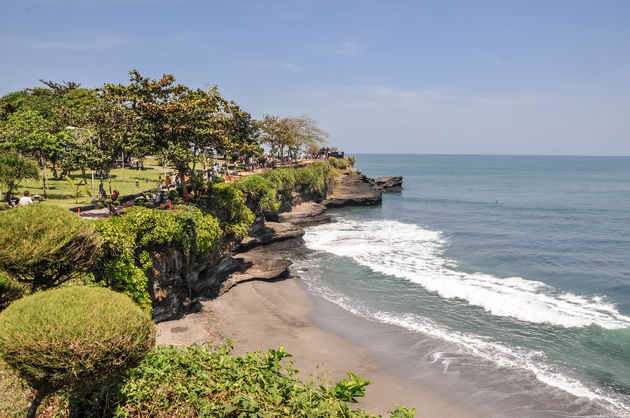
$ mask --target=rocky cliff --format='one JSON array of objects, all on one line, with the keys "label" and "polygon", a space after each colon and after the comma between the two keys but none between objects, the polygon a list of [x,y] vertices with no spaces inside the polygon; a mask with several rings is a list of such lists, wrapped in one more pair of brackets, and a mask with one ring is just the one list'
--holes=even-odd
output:
[{"label": "rocky cliff", "polygon": [[260,214],[250,229],[250,235],[243,239],[233,239],[222,242],[213,253],[195,261],[193,265],[185,265],[182,250],[167,247],[151,252],[153,267],[149,274],[149,290],[154,306],[153,319],[158,322],[179,318],[184,314],[201,309],[200,299],[217,297],[239,283],[252,280],[278,280],[288,276],[291,263],[285,254],[287,248],[296,246],[295,239],[300,240],[304,233],[303,227],[330,221],[330,216],[325,213],[326,208],[359,205],[373,205],[381,203],[383,191],[397,191],[402,189],[402,177],[371,179],[352,170],[348,170],[336,178],[322,202],[311,201],[315,197],[298,195],[288,204],[282,205],[280,212]]}]

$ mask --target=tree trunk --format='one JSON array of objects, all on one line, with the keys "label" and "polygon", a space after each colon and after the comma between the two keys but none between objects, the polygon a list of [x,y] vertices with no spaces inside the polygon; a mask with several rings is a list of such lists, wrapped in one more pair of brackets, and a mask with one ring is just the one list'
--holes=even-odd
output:
[{"label": "tree trunk", "polygon": [[196,199],[198,196],[198,192],[196,186],[196,174],[195,169],[196,165],[196,161],[193,161],[192,171],[191,178],[191,183],[193,190],[193,194]]},{"label": "tree trunk", "polygon": [[124,173],[125,163],[124,151],[121,152],[122,171],[122,181],[125,182],[125,177]]},{"label": "tree trunk", "polygon": [[27,414],[27,418],[35,418],[36,416],[36,412],[43,399],[44,399],[47,394],[47,392],[42,390],[38,390],[36,393],[35,397],[31,403],[30,407]]},{"label": "tree trunk", "polygon": [[54,162],[52,165],[53,172],[53,176],[54,180],[58,180],[59,179],[57,171],[56,165]]},{"label": "tree trunk", "polygon": [[86,185],[87,185],[86,171],[84,166],[81,166],[80,168],[82,175],[83,184]]},{"label": "tree trunk", "polygon": [[44,198],[45,197],[47,196],[47,174],[46,165],[45,161],[43,157],[40,157],[40,166],[42,170],[43,191]]}]

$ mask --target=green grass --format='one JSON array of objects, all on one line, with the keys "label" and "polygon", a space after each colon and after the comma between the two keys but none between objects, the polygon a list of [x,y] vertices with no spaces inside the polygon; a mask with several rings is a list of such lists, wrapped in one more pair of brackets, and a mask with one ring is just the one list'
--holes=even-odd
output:
[{"label": "green grass", "polygon": [[[118,168],[111,171],[112,179],[112,190],[118,190],[121,195],[137,193],[135,181],[139,180],[139,191],[142,191],[157,187],[157,181],[160,176],[164,179],[163,170],[154,168],[147,168],[147,164],[145,161],[145,169],[140,170],[125,168],[124,172],[125,180],[123,182],[122,169]],[[48,196],[45,200],[46,202],[68,208],[76,206],[87,205],[92,201],[90,197],[86,192],[81,196],[76,204],[71,194],[72,189],[69,183],[64,179],[55,180],[48,178]],[[29,190],[31,195],[39,194],[44,200],[42,182],[41,179],[37,181],[32,180],[20,185],[16,192],[16,196],[21,197],[24,190]],[[70,176],[75,183],[83,185],[83,178],[87,181],[87,189],[91,190],[91,176],[89,170],[84,177],[79,171],[72,172]],[[95,175],[95,190],[98,195],[100,179]],[[104,181],[104,187],[109,196],[109,188],[107,178]]]}]

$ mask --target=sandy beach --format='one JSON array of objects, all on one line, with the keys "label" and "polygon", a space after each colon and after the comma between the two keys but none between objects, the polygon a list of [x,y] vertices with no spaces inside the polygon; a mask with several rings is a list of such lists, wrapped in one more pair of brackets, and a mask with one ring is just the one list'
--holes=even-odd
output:
[{"label": "sandy beach", "polygon": [[337,381],[346,376],[348,370],[372,382],[367,388],[366,397],[360,400],[359,406],[369,412],[385,415],[396,403],[417,408],[417,417],[473,417],[481,415],[412,380],[395,375],[384,369],[361,347],[316,326],[309,320],[309,314],[313,309],[313,303],[296,281],[297,277],[285,280],[273,282],[254,281],[240,284],[219,298],[203,302],[202,312],[185,316],[180,320],[158,323],[159,333],[158,344],[185,344],[220,341],[224,338],[236,340],[234,344],[236,354],[259,349],[265,350],[282,346],[293,355],[292,359],[304,379],[314,372],[317,366],[329,373],[330,380]]}]

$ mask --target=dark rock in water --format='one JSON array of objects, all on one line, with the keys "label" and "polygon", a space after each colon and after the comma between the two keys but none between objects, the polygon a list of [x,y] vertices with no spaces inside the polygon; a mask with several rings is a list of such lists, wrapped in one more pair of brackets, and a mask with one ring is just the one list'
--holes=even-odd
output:
[{"label": "dark rock in water", "polygon": [[290,223],[278,222],[263,222],[252,225],[250,235],[242,240],[238,248],[240,250],[249,249],[261,245],[284,240],[300,237],[304,235],[304,230],[300,227]]},{"label": "dark rock in water", "polygon": [[333,187],[333,192],[321,203],[327,207],[358,206],[374,205],[382,202],[382,192],[376,189],[370,180],[366,176],[351,172],[338,178]]},{"label": "dark rock in water", "polygon": [[371,179],[373,183],[375,188],[384,192],[398,192],[402,191],[403,176],[389,176],[387,177],[377,177]]},{"label": "dark rock in water", "polygon": [[330,221],[331,217],[325,214],[326,208],[324,205],[312,202],[306,202],[296,206],[289,212],[282,213],[278,215],[278,220],[281,222],[287,222],[295,225],[304,226],[309,226],[316,225]]}]

